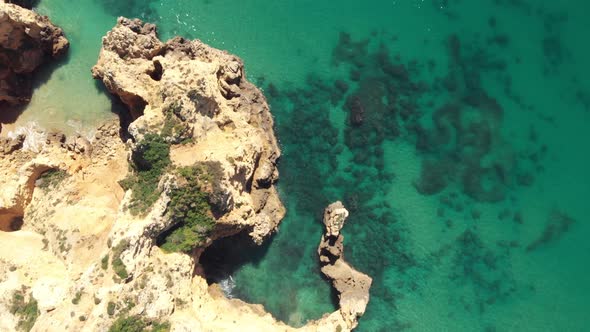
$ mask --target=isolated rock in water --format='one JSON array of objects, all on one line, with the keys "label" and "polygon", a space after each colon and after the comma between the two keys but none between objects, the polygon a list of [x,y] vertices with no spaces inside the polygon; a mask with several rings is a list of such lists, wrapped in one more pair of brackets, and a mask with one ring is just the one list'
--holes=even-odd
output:
[{"label": "isolated rock in water", "polygon": [[64,36],[62,29],[52,24],[47,17],[41,16],[30,10],[16,5],[0,2],[0,101],[13,105],[23,104],[29,102],[31,95],[31,74],[46,60],[59,57],[65,53],[69,46],[69,42]]},{"label": "isolated rock in water", "polygon": [[566,233],[575,222],[575,220],[568,215],[558,210],[555,210],[550,213],[544,229],[542,233],[536,239],[526,246],[526,250],[527,252],[535,250],[541,247],[557,240]]},{"label": "isolated rock in water", "polygon": [[322,237],[318,250],[320,258],[321,271],[327,278],[331,280],[333,286],[338,293],[340,307],[339,312],[346,325],[346,329],[352,329],[356,327],[359,319],[364,313],[369,300],[369,290],[371,286],[372,280],[369,276],[357,271],[344,260],[343,255],[343,237],[340,233],[345,221],[348,216],[348,212],[340,201],[328,205],[324,212],[324,223],[326,227],[326,232]]},{"label": "isolated rock in water", "polygon": [[326,228],[326,232],[328,236],[338,236],[342,227],[343,227],[345,221],[349,214],[340,201],[331,204],[325,209],[323,221]]}]

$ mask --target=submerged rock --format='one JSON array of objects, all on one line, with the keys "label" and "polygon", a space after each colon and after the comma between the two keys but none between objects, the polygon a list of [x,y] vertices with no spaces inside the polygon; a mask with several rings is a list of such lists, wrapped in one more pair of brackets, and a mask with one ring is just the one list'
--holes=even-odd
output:
[{"label": "submerged rock", "polygon": [[13,4],[0,2],[0,103],[6,103],[10,105],[19,105],[29,102],[31,95],[31,74],[43,63],[49,59],[61,57],[67,50],[70,44],[63,34],[62,29],[52,24],[47,17],[41,16],[30,10]]},{"label": "submerged rock", "polygon": [[544,229],[542,233],[533,241],[529,244],[525,248],[527,252],[533,251],[538,249],[553,242],[555,242],[562,237],[565,233],[569,231],[571,227],[576,221],[568,215],[558,210],[553,210],[550,214],[548,218]]}]

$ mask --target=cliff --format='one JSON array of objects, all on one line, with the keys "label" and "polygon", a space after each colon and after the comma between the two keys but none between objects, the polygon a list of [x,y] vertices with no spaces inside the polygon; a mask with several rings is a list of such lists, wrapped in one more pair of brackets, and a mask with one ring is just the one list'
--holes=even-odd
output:
[{"label": "cliff", "polygon": [[190,166],[196,163],[208,163],[221,169],[219,190],[224,199],[220,210],[224,211],[217,221],[220,231],[213,238],[247,229],[254,240],[259,243],[275,230],[284,213],[284,209],[278,198],[274,184],[278,178],[276,163],[281,154],[273,133],[273,122],[266,100],[259,90],[245,79],[242,60],[225,52],[211,48],[197,40],[188,41],[178,37],[165,43],[159,42],[154,25],[121,18],[117,26],[103,38],[103,45],[98,62],[92,71],[94,77],[102,80],[109,91],[118,96],[129,108],[133,122],[128,129],[133,141],[140,142],[148,134],[159,134],[170,146],[170,159],[174,166]]},{"label": "cliff", "polygon": [[[116,324],[132,324],[150,329],[162,328],[177,331],[292,331],[297,330],[277,321],[260,306],[225,297],[219,286],[209,285],[201,275],[199,256],[217,238],[245,232],[258,244],[276,230],[285,212],[274,185],[278,179],[276,164],[280,156],[269,108],[262,93],[246,79],[243,62],[235,56],[208,46],[197,40],[189,41],[178,37],[164,43],[158,39],[155,26],[120,17],[117,24],[103,39],[103,46],[92,74],[128,106],[129,114],[122,116],[122,123],[108,123],[99,127],[91,137],[67,136],[56,133],[34,138],[22,135],[0,141],[0,240],[4,247],[0,254],[0,330],[30,327],[35,331],[106,331]],[[348,331],[354,327],[368,300],[369,283],[364,276],[362,289],[349,297],[351,289],[336,288],[341,294],[341,309],[299,329],[303,331]],[[340,280],[340,276],[324,272],[333,280]],[[359,302],[352,307],[350,299]]]},{"label": "cliff", "polygon": [[[18,105],[26,103],[30,100],[32,84],[32,74],[40,65],[49,60],[60,57],[67,51],[69,44],[61,29],[52,24],[47,17],[41,16],[28,9],[10,3],[0,2],[0,108],[5,106],[1,104]],[[21,4],[30,5],[29,1]]]}]

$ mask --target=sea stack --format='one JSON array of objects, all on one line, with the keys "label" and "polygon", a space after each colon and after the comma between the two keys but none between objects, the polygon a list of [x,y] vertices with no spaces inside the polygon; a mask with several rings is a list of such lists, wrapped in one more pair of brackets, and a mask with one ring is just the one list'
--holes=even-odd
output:
[{"label": "sea stack", "polygon": [[344,237],[340,232],[349,214],[341,202],[338,201],[331,204],[325,209],[323,221],[326,230],[321,239],[318,251],[322,273],[331,281],[333,286],[338,293],[340,310],[336,312],[340,314],[345,324],[347,331],[354,328],[358,325],[358,320],[364,313],[369,300],[369,290],[371,286],[372,280],[369,276],[356,270],[344,260],[343,253],[344,248],[343,243]]}]

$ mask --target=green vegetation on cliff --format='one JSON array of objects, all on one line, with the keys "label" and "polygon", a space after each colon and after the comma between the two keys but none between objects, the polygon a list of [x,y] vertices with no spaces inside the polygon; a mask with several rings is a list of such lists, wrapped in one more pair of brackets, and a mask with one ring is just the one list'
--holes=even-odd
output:
[{"label": "green vegetation on cliff", "polygon": [[25,301],[25,289],[19,291],[15,291],[13,295],[11,304],[10,309],[10,313],[20,318],[16,328],[22,331],[29,331],[33,328],[34,324],[40,313],[38,309],[37,301],[33,297],[29,297],[29,301]]},{"label": "green vegetation on cliff", "polygon": [[43,189],[47,189],[55,187],[65,179],[69,175],[65,171],[58,169],[49,169],[40,175],[36,182],[36,187]]},{"label": "green vegetation on cliff", "polygon": [[183,252],[187,253],[204,244],[215,225],[215,220],[212,214],[212,207],[218,206],[222,196],[219,186],[220,172],[218,164],[210,163],[200,163],[193,166],[179,168],[177,172],[179,187],[172,190],[170,196],[169,213],[176,226],[161,235],[158,242],[162,249],[169,252]]},{"label": "green vegetation on cliff", "polygon": [[127,240],[123,240],[113,248],[112,266],[113,270],[117,276],[121,279],[125,280],[129,276],[125,266],[121,259],[121,255],[125,249],[129,246],[129,242]]},{"label": "green vegetation on cliff", "polygon": [[[226,212],[226,195],[220,184],[222,169],[220,163],[210,162],[201,162],[192,166],[178,168],[173,172],[176,176],[178,186],[169,192],[170,202],[168,208],[168,212],[174,226],[158,237],[158,245],[164,250],[170,252],[183,252],[187,253],[204,244],[215,225],[214,216]],[[132,173],[119,182],[124,190],[132,189],[132,196],[128,205],[130,212],[134,215],[145,215],[160,196],[161,192],[158,188],[158,184],[162,176],[167,170],[172,172],[170,156],[170,145],[162,135],[148,134],[138,144],[132,154]],[[115,248],[112,263],[114,271],[121,279],[125,279],[128,274],[117,253],[121,244]]]},{"label": "green vegetation on cliff", "polygon": [[189,143],[192,139],[192,133],[189,125],[183,121],[183,117],[181,114],[182,110],[182,106],[179,102],[175,102],[163,110],[165,117],[163,126],[160,135],[162,137],[173,144],[182,144]]},{"label": "green vegetation on cliff", "polygon": [[133,173],[129,175],[119,183],[124,190],[132,189],[132,196],[128,208],[133,215],[145,215],[161,194],[158,188],[158,184],[162,175],[170,163],[170,159],[169,155],[170,147],[161,136],[154,134],[147,134],[132,153],[132,163]]},{"label": "green vegetation on cliff", "polygon": [[167,322],[159,322],[151,321],[144,319],[139,316],[127,316],[125,315],[118,318],[108,330],[110,332],[135,332],[142,331],[161,332],[165,332],[170,331],[170,324]]}]

